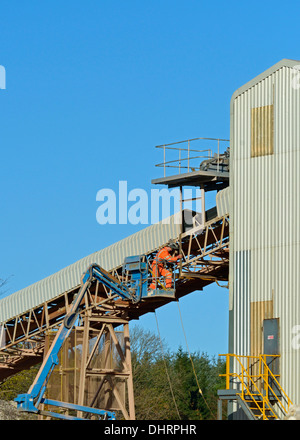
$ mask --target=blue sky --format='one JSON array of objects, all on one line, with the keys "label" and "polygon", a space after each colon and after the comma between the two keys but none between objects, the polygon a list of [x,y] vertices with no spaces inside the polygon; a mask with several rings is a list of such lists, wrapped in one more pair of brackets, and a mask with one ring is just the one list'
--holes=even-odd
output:
[{"label": "blue sky", "polygon": [[[9,278],[7,293],[12,293],[41,279],[93,252],[109,245],[141,229],[144,225],[99,225],[96,220],[96,193],[103,187],[117,190],[119,180],[126,180],[129,188],[142,188],[150,192],[152,178],[160,177],[161,171],[154,166],[163,159],[155,145],[197,137],[214,137],[229,138],[230,115],[229,110],[230,98],[236,89],[283,58],[300,59],[299,38],[299,3],[295,1],[210,2],[165,0],[139,1],[32,1],[2,1],[0,21],[0,64],[6,68],[6,90],[0,90],[1,142],[1,217],[0,221],[1,263],[0,278]],[[228,290],[212,286],[203,291],[190,294],[179,303],[190,349],[215,354],[227,352]],[[172,350],[185,345],[176,303],[157,311],[161,335]],[[147,328],[156,330],[155,318],[150,314],[139,322]]]}]

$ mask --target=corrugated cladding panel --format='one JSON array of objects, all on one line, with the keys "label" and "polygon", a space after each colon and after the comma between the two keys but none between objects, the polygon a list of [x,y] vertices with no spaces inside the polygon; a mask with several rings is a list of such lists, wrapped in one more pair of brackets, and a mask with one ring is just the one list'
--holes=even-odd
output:
[{"label": "corrugated cladding panel", "polygon": [[150,253],[166,243],[172,238],[174,239],[178,237],[181,231],[180,218],[180,214],[174,214],[169,220],[152,225],[112,245],[79,260],[73,264],[48,277],[14,293],[0,300],[0,322],[4,322],[29,310],[42,304],[46,301],[50,300],[64,293],[77,287],[80,283],[80,278],[90,264],[96,263],[108,271],[122,266],[125,256],[144,254]]},{"label": "corrugated cladding panel", "polygon": [[[274,317],[280,317],[281,369],[283,386],[295,403],[300,403],[300,351],[292,348],[292,330],[295,325],[300,325],[300,305],[299,301],[300,283],[299,274],[300,240],[300,91],[295,78],[297,71],[292,67],[300,63],[283,60],[257,79],[240,89],[234,94],[231,105],[231,123],[230,180],[232,206],[230,210],[230,262],[233,279],[230,284],[230,303],[233,308],[234,323],[231,337],[231,347],[238,355],[240,350],[245,354],[249,349],[248,342],[240,334],[248,332],[249,326],[245,312],[244,296],[248,294],[243,286],[248,285],[246,278],[250,277],[251,285],[249,302],[274,301]],[[251,109],[273,105],[274,123],[273,154],[251,157]],[[244,261],[233,257],[244,251],[250,251],[250,272],[243,270]],[[246,345],[240,346],[244,339]]]},{"label": "corrugated cladding panel", "polygon": [[[239,311],[235,315],[235,329],[237,329],[235,340],[235,349],[234,353],[242,355],[247,355],[250,348],[250,301],[249,301],[251,289],[250,288],[250,282],[251,258],[250,251],[240,251],[235,253],[235,276],[233,300],[234,300],[234,311]],[[239,294],[243,291],[243,295]]]},{"label": "corrugated cladding panel", "polygon": [[222,190],[217,193],[216,198],[217,215],[220,217],[229,214],[230,193],[230,186],[228,186],[228,187]]}]

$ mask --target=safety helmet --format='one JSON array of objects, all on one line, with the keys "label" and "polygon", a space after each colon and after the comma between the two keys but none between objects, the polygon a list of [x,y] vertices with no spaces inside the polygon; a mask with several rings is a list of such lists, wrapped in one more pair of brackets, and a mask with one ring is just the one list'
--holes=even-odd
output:
[{"label": "safety helmet", "polygon": [[169,240],[168,245],[172,250],[177,250],[179,249],[179,245],[173,240]]}]

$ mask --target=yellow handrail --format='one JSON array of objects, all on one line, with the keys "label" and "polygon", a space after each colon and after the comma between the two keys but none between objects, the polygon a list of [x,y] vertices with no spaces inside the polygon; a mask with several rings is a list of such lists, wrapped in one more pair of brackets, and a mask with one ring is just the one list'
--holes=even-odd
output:
[{"label": "yellow handrail", "polygon": [[[245,402],[245,396],[250,396],[252,401],[260,411],[264,420],[267,420],[266,410],[268,410],[272,413],[274,417],[278,418],[269,400],[269,395],[272,394],[275,400],[279,405],[282,411],[287,412],[287,410],[273,389],[269,382],[271,378],[273,384],[277,385],[281,397],[284,397],[289,408],[292,402],[279,383],[277,379],[281,376],[272,372],[267,364],[266,359],[268,356],[274,358],[281,356],[279,355],[260,355],[256,356],[236,355],[231,353],[229,354],[220,354],[220,356],[226,356],[226,374],[221,374],[220,376],[226,376],[226,390],[230,389],[230,380],[235,378],[239,380],[241,387],[241,393],[237,393]],[[240,373],[230,372],[230,362],[231,358],[235,359],[240,367]],[[251,370],[257,363],[258,374],[252,374]],[[261,396],[262,408],[256,399],[257,395]],[[245,368],[243,361],[247,363]],[[260,381],[260,387],[257,385]],[[265,395],[263,394],[263,390],[265,391]]]},{"label": "yellow handrail", "polygon": [[[257,391],[257,394],[261,396],[263,404],[263,405],[262,409],[255,398],[254,394],[251,392],[250,387],[245,384],[244,377],[244,373],[241,378],[242,390],[241,397],[245,402],[245,396],[244,389],[246,389],[247,393],[251,398],[253,402],[257,407],[257,408],[262,414],[264,420],[268,419],[267,418],[266,413],[266,409],[269,409],[273,414],[276,418],[276,414],[272,408],[269,404],[268,400],[261,392],[253,379],[253,377],[257,377],[257,375],[254,376],[249,374],[249,373],[243,365],[238,357],[236,357],[236,358],[239,363],[241,367],[242,372],[245,373],[246,378],[247,378]],[[247,362],[249,361],[249,357],[247,357]]]},{"label": "yellow handrail", "polygon": [[[274,375],[266,363],[266,359],[265,359],[267,355],[261,355],[261,360],[265,367],[265,368],[268,372],[268,376],[272,378],[272,379],[275,383],[280,391],[281,395],[283,395],[285,398],[287,402],[288,406],[288,408],[292,405],[292,401],[291,400],[283,389],[280,384],[276,378],[276,376],[280,376],[278,375]],[[272,387],[270,386],[268,381],[267,380],[266,387],[266,392],[267,390],[269,391],[270,390],[275,397],[278,403],[286,413],[288,412],[278,397],[275,393]],[[276,356],[279,357],[279,355]]]}]

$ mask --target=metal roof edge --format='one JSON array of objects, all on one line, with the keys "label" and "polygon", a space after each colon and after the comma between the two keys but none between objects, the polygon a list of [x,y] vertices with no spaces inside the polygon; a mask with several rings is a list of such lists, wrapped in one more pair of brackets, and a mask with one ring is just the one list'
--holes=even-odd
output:
[{"label": "metal roof edge", "polygon": [[[230,144],[233,148],[233,116],[234,100],[241,94],[276,71],[283,67],[293,67],[297,64],[300,64],[300,60],[288,59],[284,58],[272,66],[267,69],[263,72],[252,79],[237,89],[235,91],[232,95],[230,102]],[[231,169],[231,176],[232,174],[232,166]]]},{"label": "metal roof edge", "polygon": [[244,92],[254,85],[261,81],[268,76],[283,67],[293,67],[297,64],[299,64],[300,66],[300,60],[284,59],[282,59],[282,60],[278,62],[246,83],[237,89],[236,90],[231,97],[230,106],[231,111],[234,99],[242,93]]},{"label": "metal roof edge", "polygon": [[[79,259],[57,271],[25,287],[6,296],[4,299],[19,292],[20,291],[33,286],[43,281],[45,281],[53,277],[54,274],[58,276],[64,272],[68,269],[81,262],[85,260],[89,257],[90,259],[94,255],[96,256],[99,252],[104,251],[113,250],[114,247],[129,240],[139,236],[147,231],[151,229],[151,227],[156,226],[163,225],[171,223],[174,219],[178,217],[179,211],[173,215],[154,224],[150,225],[145,228],[141,229],[141,230],[127,236],[97,251],[95,251],[88,255]],[[191,211],[187,209],[183,211]],[[149,253],[153,250],[151,249]],[[1,298],[0,304],[2,300]]]}]

